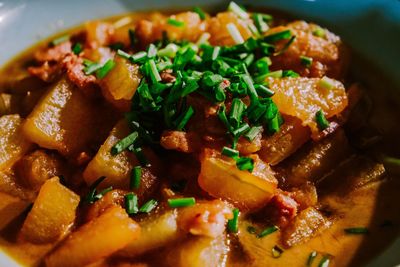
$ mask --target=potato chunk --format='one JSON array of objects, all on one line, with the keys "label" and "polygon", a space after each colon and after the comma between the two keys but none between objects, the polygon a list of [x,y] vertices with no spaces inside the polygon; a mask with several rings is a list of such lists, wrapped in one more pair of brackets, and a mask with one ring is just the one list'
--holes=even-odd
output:
[{"label": "potato chunk", "polygon": [[133,242],[132,242],[118,253],[122,255],[131,257],[140,255],[155,249],[163,247],[170,243],[175,241],[185,235],[180,231],[177,226],[177,213],[175,210],[171,210],[159,215],[154,215],[149,217],[145,220],[139,223],[141,230],[141,234],[139,238]]},{"label": "potato chunk", "polygon": [[307,141],[310,139],[310,130],[306,127],[301,125],[301,121],[298,119],[293,117],[287,116],[285,118],[285,122],[281,127],[280,131],[271,136],[264,137],[261,142],[261,149],[258,153],[261,159],[270,164],[275,165],[287,158],[303,145]]},{"label": "potato chunk", "polygon": [[333,88],[328,89],[320,87],[320,79],[316,78],[307,78],[301,77],[297,78],[267,78],[270,88],[276,93],[272,98],[278,107],[280,112],[286,115],[296,117],[301,120],[303,125],[309,126],[312,132],[312,136],[315,137],[320,132],[315,121],[315,115],[317,111],[322,110],[327,118],[330,118],[340,113],[346,108],[348,101],[344,85],[340,82],[335,80],[331,80]]},{"label": "potato chunk", "polygon": [[[100,177],[103,176],[107,177],[101,184],[101,186],[113,186],[117,188],[127,189],[129,184],[132,167],[139,165],[138,161],[133,153],[125,151],[117,155],[111,155],[111,148],[120,140],[129,134],[129,129],[125,120],[122,120],[114,127],[109,136],[101,147],[96,155],[88,165],[84,171],[83,176],[87,184],[90,185]],[[153,164],[151,168],[142,168],[141,186],[136,193],[138,194],[139,198],[151,192],[157,184],[157,179],[152,172],[157,164]],[[145,154],[149,161],[153,163],[155,162],[155,156],[149,150],[145,150]]]},{"label": "potato chunk", "polygon": [[238,169],[234,160],[229,158],[220,156],[214,151],[207,149],[203,154],[201,161],[201,171],[198,180],[200,187],[214,197],[224,199],[243,209],[252,209],[259,208],[266,204],[272,197],[277,187],[277,181],[274,176],[271,169],[257,157],[255,157],[254,171],[251,173],[247,171],[242,171]]},{"label": "potato chunk", "polygon": [[0,200],[1,198],[0,205],[0,230],[2,229],[15,218],[19,215],[27,208],[30,203],[30,202],[26,201],[14,196],[9,195],[5,193],[0,192]]},{"label": "potato chunk", "polygon": [[3,170],[11,166],[30,149],[31,143],[22,135],[21,128],[22,120],[19,115],[6,115],[1,117],[0,118],[0,170]]},{"label": "potato chunk", "polygon": [[121,57],[117,56],[114,60],[115,64],[114,68],[100,81],[100,83],[104,97],[110,102],[118,108],[124,109],[125,105],[129,111],[130,105],[130,101],[140,83],[142,76],[139,71],[139,66],[136,64],[132,64],[126,60]]},{"label": "potato chunk", "polygon": [[36,106],[23,125],[23,129],[25,136],[33,142],[45,148],[58,150],[62,154],[67,155],[77,152],[85,146],[92,136],[94,119],[94,114],[91,103],[84,95],[69,82],[65,79],[62,79],[50,89]]},{"label": "potato chunk", "polygon": [[76,210],[80,200],[80,197],[59,183],[58,176],[46,181],[42,187],[36,200],[23,225],[20,233],[20,237],[25,240],[35,243],[44,243],[53,242],[65,235],[74,221],[76,214]]},{"label": "potato chunk", "polygon": [[290,224],[283,230],[282,235],[282,242],[286,247],[290,247],[305,242],[314,236],[321,231],[327,228],[331,224],[319,211],[312,207],[310,207],[300,212]]},{"label": "potato chunk", "polygon": [[221,266],[228,251],[228,247],[225,243],[224,237],[223,235],[216,238],[202,237],[191,237],[188,241],[181,243],[178,247],[174,247],[168,256],[167,259],[169,266],[182,267],[190,266],[193,267],[208,267]]},{"label": "potato chunk", "polygon": [[84,266],[102,259],[122,248],[139,237],[140,232],[140,228],[137,223],[132,220],[120,206],[113,206],[106,210],[103,214],[81,227],[70,235],[61,245],[58,249],[57,249],[45,259],[46,266],[51,267],[61,266],[65,267],[70,266]]}]

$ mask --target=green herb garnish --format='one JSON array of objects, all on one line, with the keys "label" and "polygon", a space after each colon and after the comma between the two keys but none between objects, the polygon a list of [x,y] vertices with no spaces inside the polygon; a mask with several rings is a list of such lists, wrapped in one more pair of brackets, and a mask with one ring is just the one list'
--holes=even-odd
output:
[{"label": "green herb garnish", "polygon": [[158,202],[156,200],[152,199],[148,201],[140,207],[139,212],[146,213],[150,213],[158,204]]},{"label": "green herb garnish", "polygon": [[329,127],[329,122],[325,117],[324,112],[321,110],[319,110],[316,114],[315,118],[318,128],[322,131]]},{"label": "green herb garnish", "polygon": [[275,232],[279,230],[280,229],[276,226],[273,226],[269,227],[260,232],[257,236],[257,238],[262,238]]},{"label": "green herb garnish", "polygon": [[136,214],[139,211],[138,206],[138,200],[137,195],[136,195],[133,193],[129,193],[124,196],[125,200],[125,207],[127,214],[132,215],[132,214]]},{"label": "green herb garnish", "polygon": [[172,18],[168,18],[167,21],[167,23],[173,26],[178,27],[184,27],[185,25],[185,23]]},{"label": "green herb garnish", "polygon": [[169,206],[172,208],[186,207],[195,205],[196,201],[195,198],[191,197],[187,198],[183,198],[169,199],[167,201]]},{"label": "green herb garnish", "polygon": [[240,215],[239,209],[236,208],[232,210],[233,216],[233,218],[229,220],[228,221],[227,226],[229,231],[233,233],[237,233],[238,231],[238,227],[239,213]]},{"label": "green herb garnish", "polygon": [[140,166],[135,166],[132,171],[130,183],[130,189],[138,189],[140,186],[142,171],[142,167]]},{"label": "green herb garnish", "polygon": [[348,228],[344,229],[345,233],[350,234],[356,235],[363,234],[368,234],[369,232],[368,228],[362,227],[355,227],[353,228]]}]

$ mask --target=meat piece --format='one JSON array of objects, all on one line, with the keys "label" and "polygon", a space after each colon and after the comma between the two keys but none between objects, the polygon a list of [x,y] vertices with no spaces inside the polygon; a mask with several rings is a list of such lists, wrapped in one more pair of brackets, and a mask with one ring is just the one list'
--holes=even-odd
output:
[{"label": "meat piece", "polygon": [[93,94],[94,89],[93,88],[96,84],[96,77],[93,75],[86,75],[83,71],[84,67],[82,58],[80,58],[74,55],[68,55],[63,61],[63,63],[67,71],[67,75],[70,81],[80,88],[87,95],[88,94]]},{"label": "meat piece", "polygon": [[201,144],[199,136],[195,133],[191,132],[177,131],[164,131],[161,137],[160,143],[165,149],[174,150],[175,150],[186,153],[192,153],[198,151],[199,151]]},{"label": "meat piece", "polygon": [[34,76],[45,82],[46,82],[50,83],[54,81],[61,75],[62,71],[62,66],[58,64],[50,64],[50,63],[46,61],[42,65],[35,67],[29,67],[28,70],[29,73]]},{"label": "meat piece", "polygon": [[61,60],[68,54],[72,53],[71,46],[72,46],[71,42],[67,41],[68,42],[63,42],[53,47],[43,49],[36,52],[35,51],[34,58],[39,62],[47,62],[45,61],[52,62],[57,62]]},{"label": "meat piece", "polygon": [[193,206],[181,209],[179,211],[177,223],[179,228],[194,235],[198,235],[212,237],[216,237],[222,235],[226,227],[227,220],[233,217],[232,211],[226,203],[220,200],[213,200],[213,201],[197,203]]},{"label": "meat piece", "polygon": [[172,70],[168,69],[169,70],[165,70],[160,73],[160,77],[161,77],[163,83],[174,83],[176,81],[176,77],[172,74]]},{"label": "meat piece", "polygon": [[297,188],[292,188],[288,193],[299,205],[299,210],[302,210],[312,206],[316,205],[318,201],[318,197],[316,187],[311,183],[307,183]]},{"label": "meat piece", "polygon": [[14,169],[19,179],[25,186],[34,190],[38,190],[42,185],[45,181],[55,176],[65,174],[63,170],[63,163],[60,157],[57,157],[55,154],[47,153],[43,150],[37,150],[27,155],[26,155],[19,160],[14,167]]},{"label": "meat piece", "polygon": [[[271,29],[266,35],[285,30],[290,29],[296,37],[294,41],[285,52],[272,58],[272,63],[271,70],[286,69],[294,70],[304,77],[321,77],[325,75],[334,78],[339,79],[343,78],[348,66],[349,58],[349,54],[339,37],[330,32],[326,29],[323,29],[324,33],[324,36],[316,36],[314,32],[317,29],[321,29],[318,25],[311,23],[307,23],[303,21],[296,21],[285,26],[281,26]],[[309,67],[302,64],[300,56],[304,56],[312,58],[312,63]],[[287,40],[284,40],[277,42],[278,50],[282,48],[286,44]]]},{"label": "meat piece", "polygon": [[319,211],[314,208],[310,207],[302,211],[297,215],[295,219],[291,221],[283,231],[281,236],[283,245],[288,248],[305,242],[319,233],[323,230],[329,227],[331,224]]},{"label": "meat piece", "polygon": [[299,204],[286,192],[280,191],[273,197],[266,208],[267,212],[272,218],[275,223],[281,227],[285,227],[297,214]]}]

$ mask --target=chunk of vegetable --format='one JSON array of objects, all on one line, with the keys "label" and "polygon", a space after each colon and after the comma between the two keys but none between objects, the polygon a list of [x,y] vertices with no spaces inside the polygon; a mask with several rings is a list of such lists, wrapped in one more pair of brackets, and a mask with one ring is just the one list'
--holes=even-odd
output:
[{"label": "chunk of vegetable", "polygon": [[178,247],[174,247],[168,256],[167,260],[170,266],[183,267],[189,266],[194,267],[208,267],[221,266],[228,251],[228,247],[225,243],[224,237],[223,235],[216,238],[202,237],[191,237],[188,241],[181,243]]},{"label": "chunk of vegetable", "polygon": [[125,106],[124,103],[126,103],[129,110],[130,106],[129,103],[135,92],[140,83],[142,76],[139,71],[139,66],[136,64],[132,64],[125,59],[121,57],[117,56],[114,60],[115,64],[114,68],[110,70],[106,76],[100,81],[100,85],[102,89],[102,92],[105,98],[117,107],[121,107]]},{"label": "chunk of vegetable", "polygon": [[214,151],[206,149],[201,158],[201,171],[198,180],[200,187],[211,195],[217,198],[221,198],[233,203],[234,205],[243,209],[255,209],[264,206],[272,197],[277,187],[277,182],[270,167],[261,161],[258,157],[254,156],[254,169],[252,173],[246,171],[242,171],[237,168],[235,160],[230,158],[220,156]]},{"label": "chunk of vegetable", "polygon": [[275,165],[279,163],[288,157],[303,145],[306,141],[310,139],[310,130],[306,127],[301,125],[301,121],[299,119],[289,116],[287,116],[284,123],[278,132],[271,136],[265,137],[262,140],[261,150],[258,153],[261,159],[270,164]]},{"label": "chunk of vegetable", "polygon": [[141,230],[141,234],[139,238],[133,242],[130,243],[118,253],[122,255],[131,257],[140,255],[152,250],[163,247],[183,237],[184,233],[178,229],[177,222],[177,214],[176,210],[171,210],[159,215],[151,215],[147,218],[139,223]]},{"label": "chunk of vegetable", "polygon": [[321,109],[324,113],[326,118],[330,118],[340,113],[346,108],[348,101],[344,86],[340,81],[332,80],[333,88],[328,90],[319,87],[320,78],[308,78],[300,77],[298,78],[266,78],[271,90],[275,92],[274,96],[272,98],[282,114],[293,116],[301,120],[303,125],[309,126],[312,132],[312,136],[315,137],[319,134],[319,130],[315,121],[315,114]]},{"label": "chunk of vegetable", "polygon": [[244,19],[240,18],[235,14],[231,12],[221,12],[223,13],[218,13],[216,17],[211,18],[209,21],[209,26],[208,30],[211,36],[210,40],[209,40],[212,45],[232,45],[236,44],[236,43],[227,29],[227,25],[232,23],[238,30],[242,38],[246,40],[252,36],[252,33],[248,25],[254,26],[250,19]]},{"label": "chunk of vegetable", "polygon": [[7,115],[0,117],[0,170],[3,170],[11,166],[31,148],[31,144],[23,135],[21,131],[21,125],[23,122],[19,115]]},{"label": "chunk of vegetable", "polygon": [[125,246],[139,237],[140,232],[140,228],[138,224],[128,217],[124,209],[118,206],[114,206],[106,210],[103,214],[81,227],[70,235],[58,248],[45,259],[46,266],[51,267],[64,266],[83,266],[100,260],[110,255]]},{"label": "chunk of vegetable", "polygon": [[[103,176],[108,177],[102,182],[100,187],[113,186],[116,188],[123,188],[128,189],[130,180],[131,172],[133,167],[140,164],[133,153],[126,151],[124,151],[116,155],[111,155],[111,148],[120,140],[129,134],[129,129],[125,120],[122,120],[114,127],[109,136],[99,150],[96,155],[88,165],[84,171],[83,176],[87,184],[90,185],[100,177]],[[157,164],[155,162],[155,155],[148,150],[144,150],[147,159],[154,164],[149,168],[142,168],[142,173],[140,186],[136,193],[140,199],[143,195],[150,194],[157,184],[157,179],[153,172],[153,171]]]},{"label": "chunk of vegetable", "polygon": [[94,48],[107,45],[110,41],[114,30],[113,26],[111,24],[99,21],[90,21],[86,23],[85,22],[86,38],[86,43],[89,47]]},{"label": "chunk of vegetable", "polygon": [[283,231],[281,236],[283,245],[289,247],[305,242],[323,230],[327,228],[331,224],[319,211],[312,207],[310,207],[300,212],[289,224]]},{"label": "chunk of vegetable", "polygon": [[92,137],[93,131],[92,125],[95,120],[93,108],[91,104],[87,98],[67,80],[63,78],[52,87],[49,90],[36,106],[23,125],[23,131],[28,139],[44,148],[54,149],[65,155],[71,154],[80,150],[85,146]]},{"label": "chunk of vegetable", "polygon": [[350,155],[351,151],[346,137],[342,129],[337,131],[337,132],[317,143],[313,143],[303,149],[292,158],[281,166],[283,171],[283,175],[287,184],[291,186],[299,186],[309,181],[316,182],[325,174],[336,167],[342,160]]},{"label": "chunk of vegetable", "polygon": [[0,207],[0,230],[4,228],[9,223],[18,216],[29,206],[30,202],[26,201],[14,196],[12,196],[8,194],[0,192],[0,200],[1,198]]},{"label": "chunk of vegetable", "polygon": [[75,219],[76,214],[76,210],[80,200],[80,197],[60,183],[58,177],[55,177],[45,182],[40,191],[38,196],[21,229],[20,236],[23,239],[35,243],[46,243],[53,242],[64,236],[68,231]]}]

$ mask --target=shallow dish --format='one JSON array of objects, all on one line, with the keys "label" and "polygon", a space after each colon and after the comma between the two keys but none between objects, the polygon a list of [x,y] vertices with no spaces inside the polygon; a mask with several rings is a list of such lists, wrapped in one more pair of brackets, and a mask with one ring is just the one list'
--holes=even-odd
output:
[{"label": "shallow dish", "polygon": [[[297,17],[316,22],[331,29],[342,37],[354,50],[358,54],[368,62],[377,67],[377,73],[383,72],[383,77],[393,84],[396,89],[400,89],[400,69],[398,65],[400,41],[400,2],[395,0],[365,1],[325,1],[301,0],[289,1],[262,0],[258,1],[251,1],[251,5],[269,7],[287,12]],[[176,7],[183,8],[195,5],[208,6],[219,6],[226,5],[226,2],[209,0],[205,1],[148,1],[144,3],[139,3],[135,1],[111,1],[107,0],[97,1],[95,7],[91,2],[71,1],[53,1],[39,0],[34,2],[26,1],[9,1],[0,3],[0,34],[2,41],[0,49],[0,66],[20,51],[41,39],[54,33],[89,19],[105,17],[129,11],[168,8]],[[369,266],[393,266],[400,263],[400,257],[397,252],[400,248],[400,239],[395,244],[372,262]],[[368,72],[359,71],[355,73],[363,81],[374,87],[382,76],[375,76]],[[12,266],[5,256],[0,256],[0,266]]]}]

